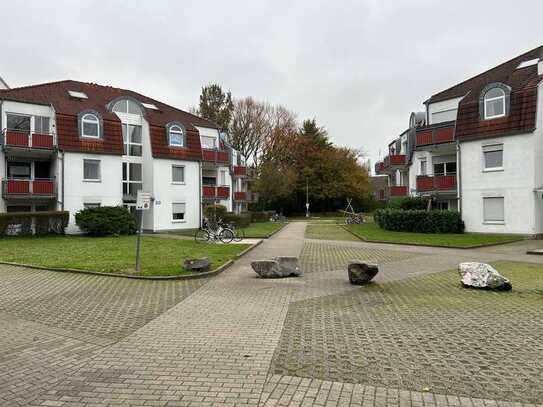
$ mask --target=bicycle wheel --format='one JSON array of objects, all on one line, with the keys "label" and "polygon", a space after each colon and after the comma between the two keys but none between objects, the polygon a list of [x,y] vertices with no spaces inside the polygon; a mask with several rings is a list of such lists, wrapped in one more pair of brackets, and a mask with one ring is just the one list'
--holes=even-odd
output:
[{"label": "bicycle wheel", "polygon": [[219,234],[219,240],[224,243],[231,243],[234,238],[234,236],[233,232],[229,229],[223,229]]},{"label": "bicycle wheel", "polygon": [[243,229],[235,229],[233,230],[234,234],[234,241],[239,242],[241,242],[244,238],[245,240],[245,233]]},{"label": "bicycle wheel", "polygon": [[194,237],[196,242],[203,243],[207,242],[210,240],[210,236],[208,232],[208,231],[202,229],[198,229],[196,232]]}]

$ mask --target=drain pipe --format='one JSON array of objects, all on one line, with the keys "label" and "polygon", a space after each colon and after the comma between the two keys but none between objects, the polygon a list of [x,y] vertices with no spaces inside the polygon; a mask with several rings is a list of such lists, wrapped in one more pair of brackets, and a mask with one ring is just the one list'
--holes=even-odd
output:
[{"label": "drain pipe", "polygon": [[457,200],[458,210],[460,214],[461,219],[462,217],[462,190],[461,186],[462,181],[461,176],[461,153],[460,144],[458,140],[456,141],[457,159]]}]

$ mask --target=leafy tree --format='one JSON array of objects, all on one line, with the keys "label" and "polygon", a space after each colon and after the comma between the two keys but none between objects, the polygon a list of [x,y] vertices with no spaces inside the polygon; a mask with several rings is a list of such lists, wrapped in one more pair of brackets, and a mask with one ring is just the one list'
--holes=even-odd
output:
[{"label": "leafy tree", "polygon": [[199,107],[195,113],[200,116],[209,120],[217,124],[223,130],[228,131],[230,123],[234,106],[232,99],[231,92],[229,91],[225,93],[220,85],[215,83],[203,86],[200,98]]}]

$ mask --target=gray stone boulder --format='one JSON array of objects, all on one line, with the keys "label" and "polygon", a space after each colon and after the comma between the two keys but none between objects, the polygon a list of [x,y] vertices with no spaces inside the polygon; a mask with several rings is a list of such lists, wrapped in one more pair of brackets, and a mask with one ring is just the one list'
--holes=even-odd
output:
[{"label": "gray stone boulder", "polygon": [[203,272],[209,270],[211,263],[208,257],[203,257],[205,258],[193,259],[185,259],[183,264],[185,269],[190,271]]},{"label": "gray stone boulder", "polygon": [[279,256],[272,259],[277,261],[281,270],[282,276],[303,276],[303,271],[300,265],[297,257],[291,256]]},{"label": "gray stone boulder", "polygon": [[458,269],[461,279],[462,285],[467,288],[474,288],[495,290],[504,291],[508,291],[512,289],[512,285],[508,279],[502,276],[491,266],[489,264],[476,262],[459,263]]},{"label": "gray stone boulder", "polygon": [[274,257],[273,259],[259,260],[251,262],[251,266],[260,278],[280,278],[292,276],[302,276],[303,274],[297,258],[295,257],[288,257]]},{"label": "gray stone boulder", "polygon": [[368,283],[378,274],[379,270],[377,265],[359,260],[350,260],[348,266],[348,270],[349,280],[351,284],[358,285],[363,285]]}]

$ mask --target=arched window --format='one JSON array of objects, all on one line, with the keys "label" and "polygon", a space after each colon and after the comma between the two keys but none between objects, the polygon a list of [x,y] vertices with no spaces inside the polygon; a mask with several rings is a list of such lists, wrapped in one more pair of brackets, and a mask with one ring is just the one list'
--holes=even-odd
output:
[{"label": "arched window", "polygon": [[181,124],[177,123],[170,123],[165,127],[167,128],[168,144],[175,147],[185,147],[185,129]]},{"label": "arched window", "polygon": [[87,113],[82,115],[81,120],[80,133],[82,137],[95,138],[101,138],[101,132],[100,119],[95,114],[91,113]]},{"label": "arched window", "polygon": [[484,95],[484,119],[492,119],[502,117],[506,115],[506,94],[501,87],[493,87],[487,91]]},{"label": "arched window", "polygon": [[114,104],[111,110],[118,113],[126,113],[138,115],[142,115],[142,110],[138,102],[127,98],[122,98],[124,99],[117,100]]}]

